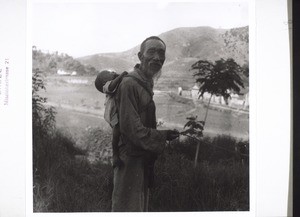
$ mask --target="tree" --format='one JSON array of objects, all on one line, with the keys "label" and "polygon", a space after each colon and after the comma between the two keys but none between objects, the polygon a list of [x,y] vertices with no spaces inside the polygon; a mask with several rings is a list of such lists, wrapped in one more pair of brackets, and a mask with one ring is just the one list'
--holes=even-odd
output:
[{"label": "tree", "polygon": [[240,76],[243,72],[245,70],[232,59],[223,60],[225,59],[219,59],[213,64],[212,62],[206,61],[201,60],[193,64],[191,68],[193,70],[198,70],[198,72],[194,73],[196,80],[200,85],[199,93],[201,97],[206,92],[212,94],[210,95],[222,96],[226,98],[230,97],[229,92],[230,90],[236,93],[240,93],[240,88],[243,87],[244,89],[243,81]]},{"label": "tree", "polygon": [[48,68],[51,70],[56,70],[57,68],[57,63],[54,58],[51,58],[50,63],[49,61]]},{"label": "tree", "polygon": [[44,90],[46,90],[42,76],[43,73],[38,68],[34,69],[33,68],[32,81],[32,108],[33,128],[34,132],[40,133],[42,137],[43,136],[54,130],[55,124],[55,116],[56,112],[54,107],[52,106],[45,106],[46,101],[47,103],[47,98],[39,96],[39,91]]},{"label": "tree", "polygon": [[50,106],[46,106],[47,98],[40,96],[40,91],[45,89],[43,78],[43,72],[37,68],[33,69],[32,78],[32,119],[33,141],[33,168],[35,168],[34,175],[36,172],[40,175],[46,173],[47,173],[47,161],[45,160],[49,154],[47,152],[49,138],[53,136],[55,132],[55,119],[56,111],[54,107]]},{"label": "tree", "polygon": [[[233,92],[239,94],[242,86],[244,89],[243,81],[240,75],[245,74],[244,70],[247,70],[247,67],[242,67],[236,63],[233,59],[229,59],[225,60],[222,59],[215,61],[215,63],[205,60],[200,60],[195,63],[191,66],[191,70],[196,70],[193,77],[196,77],[196,82],[200,84],[199,93],[199,98],[203,96],[204,93],[210,93],[210,98],[206,110],[205,116],[203,121],[196,121],[197,117],[188,118],[189,122],[184,126],[190,128],[183,132],[183,134],[188,134],[193,135],[197,137],[202,137],[202,133],[207,117],[210,103],[213,95],[222,96],[226,101],[230,96],[230,92]],[[200,143],[198,141],[195,159],[195,167],[197,163]]]}]

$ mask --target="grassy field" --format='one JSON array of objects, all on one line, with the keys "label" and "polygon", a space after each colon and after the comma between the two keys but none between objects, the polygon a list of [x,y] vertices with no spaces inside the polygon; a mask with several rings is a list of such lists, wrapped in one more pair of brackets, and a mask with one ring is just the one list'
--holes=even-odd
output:
[{"label": "grassy field", "polygon": [[[157,212],[164,211],[245,211],[249,210],[249,166],[248,161],[241,161],[234,152],[225,152],[214,148],[214,144],[225,146],[231,150],[237,145],[237,141],[231,137],[219,137],[214,139],[206,138],[207,146],[201,146],[200,153],[201,153],[197,167],[194,169],[192,157],[195,151],[195,143],[191,140],[187,140],[183,142],[176,141],[167,147],[163,154],[159,156],[155,166],[155,183],[150,195],[149,211]],[[71,149],[73,140],[60,133],[51,139],[43,142],[47,143],[47,152],[51,153],[46,155],[47,164],[42,168],[48,172],[34,176],[34,212],[109,212],[111,209],[111,197],[113,186],[113,171],[110,164],[104,164],[101,158],[92,163],[85,158],[78,158],[74,157],[75,149]],[[90,143],[95,138],[90,130],[89,139],[85,140]],[[94,143],[98,148],[104,145],[100,142]],[[97,135],[101,138],[108,136],[101,133]]]}]

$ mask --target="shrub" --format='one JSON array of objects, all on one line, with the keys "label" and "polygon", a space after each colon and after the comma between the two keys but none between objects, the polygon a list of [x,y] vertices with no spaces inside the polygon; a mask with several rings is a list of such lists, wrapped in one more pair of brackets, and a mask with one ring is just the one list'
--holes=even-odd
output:
[{"label": "shrub", "polygon": [[192,138],[188,137],[183,141],[174,141],[171,145],[171,149],[176,152],[184,154],[189,160],[193,160],[195,156],[196,148],[197,143],[200,141],[198,162],[205,161],[209,162],[214,163],[221,161],[224,163],[227,161],[240,161],[243,159],[248,159],[243,162],[248,162],[249,148],[249,141],[238,140],[233,137],[225,135],[220,135],[216,137],[204,137],[199,141]]},{"label": "shrub", "polygon": [[[192,141],[187,140],[187,142],[177,143],[172,143],[158,159],[155,166],[155,185],[151,192],[149,208],[150,211],[240,211],[249,210],[249,170],[248,165],[225,153],[219,150],[218,154],[214,155],[212,149],[203,147],[197,168],[193,168],[193,153],[190,148],[196,149]],[[41,200],[35,203],[36,211],[67,212],[108,212],[111,208],[111,195],[113,187],[113,173],[111,165],[103,164],[99,162],[95,164],[91,164],[85,159],[80,160],[66,156],[65,158],[52,165],[52,169],[47,179],[42,185],[38,186]],[[236,140],[225,137],[205,138],[208,143],[228,144]],[[63,141],[63,139],[59,139],[55,141]],[[203,153],[206,150],[208,154]],[[40,208],[44,206],[44,210]]]},{"label": "shrub", "polygon": [[52,107],[47,107],[43,104],[47,102],[47,99],[39,95],[39,91],[45,90],[44,82],[43,81],[42,72],[38,69],[33,69],[32,86],[32,119],[33,141],[33,164],[34,178],[38,176],[40,177],[44,177],[43,172],[47,174],[47,150],[49,147],[49,140],[53,137],[55,129],[55,116],[56,110]]},{"label": "shrub", "polygon": [[181,141],[174,141],[159,158],[156,164],[156,184],[154,189],[153,189],[149,206],[151,211],[242,211],[249,210],[249,168],[248,161],[242,161],[240,157],[239,146],[246,147],[247,151],[242,153],[248,154],[249,144],[247,141],[238,141],[234,138],[229,136],[219,136],[214,138],[204,137],[200,146],[198,164],[196,168],[192,167],[195,154],[197,141],[191,138]]},{"label": "shrub", "polygon": [[54,212],[107,212],[111,210],[111,197],[113,185],[112,182],[112,171],[111,166],[107,165],[99,164],[92,165],[85,160],[79,161],[72,160],[61,167],[59,171],[56,172],[56,183],[54,186],[53,194],[56,196],[52,198],[50,209]]},{"label": "shrub", "polygon": [[224,164],[221,160],[218,162],[201,161],[195,169],[193,166],[193,161],[188,159],[184,154],[173,152],[167,152],[159,158],[156,164],[156,176],[155,187],[152,192],[149,206],[151,211],[226,211],[249,210],[249,173],[248,166],[236,161]]},{"label": "shrub", "polygon": [[33,191],[34,211],[38,212],[41,211],[48,211],[53,209],[51,207],[54,200],[58,180],[61,179],[62,172],[67,170],[70,166],[70,162],[74,162],[74,155],[85,153],[81,150],[74,147],[74,141],[69,137],[57,131],[55,127],[55,116],[56,112],[54,108],[45,106],[47,99],[39,95],[40,91],[45,89],[42,73],[39,69],[33,69],[32,86],[32,109],[33,147]]}]

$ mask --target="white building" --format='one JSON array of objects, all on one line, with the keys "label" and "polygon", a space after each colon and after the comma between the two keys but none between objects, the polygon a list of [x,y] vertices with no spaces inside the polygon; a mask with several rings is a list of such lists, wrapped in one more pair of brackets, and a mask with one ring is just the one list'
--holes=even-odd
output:
[{"label": "white building", "polygon": [[197,84],[196,84],[192,87],[191,91],[192,99],[198,99],[199,97],[199,88]]},{"label": "white building", "polygon": [[[234,108],[243,109],[249,109],[249,95],[248,93],[244,95],[239,95],[234,93],[230,93],[230,97],[226,100],[221,96],[217,96],[213,95],[211,99],[211,103],[213,104],[222,105],[227,105]],[[191,91],[191,95],[193,100],[197,100],[199,99],[203,101],[207,101],[210,99],[211,95],[212,94],[208,93],[205,92],[202,97],[199,98],[200,94],[199,92],[199,88],[197,84],[196,84],[192,87]]]},{"label": "white building", "polygon": [[61,69],[58,69],[57,74],[60,75],[69,75],[72,74]]}]

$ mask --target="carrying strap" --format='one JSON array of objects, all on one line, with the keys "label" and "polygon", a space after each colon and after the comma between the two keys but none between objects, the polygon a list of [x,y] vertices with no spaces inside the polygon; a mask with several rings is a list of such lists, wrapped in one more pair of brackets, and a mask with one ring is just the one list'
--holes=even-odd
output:
[{"label": "carrying strap", "polygon": [[153,93],[145,83],[146,82],[144,82],[132,75],[129,74],[124,77],[129,77],[135,79],[133,80],[137,81],[137,83],[145,89],[149,94],[152,100],[153,96]]},{"label": "carrying strap", "polygon": [[134,76],[130,75],[125,76],[128,77],[130,77],[134,79],[138,84],[144,88],[151,98],[151,100],[144,106],[143,106],[139,112],[142,112],[147,111],[148,114],[152,117],[154,116],[155,121],[149,121],[153,118],[148,117],[149,119],[150,120],[145,122],[147,123],[145,123],[147,127],[150,127],[154,129],[156,128],[155,108],[155,104],[153,100],[153,93],[149,87],[142,81]]}]

